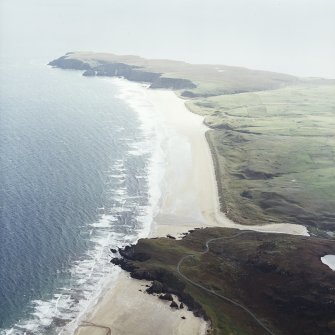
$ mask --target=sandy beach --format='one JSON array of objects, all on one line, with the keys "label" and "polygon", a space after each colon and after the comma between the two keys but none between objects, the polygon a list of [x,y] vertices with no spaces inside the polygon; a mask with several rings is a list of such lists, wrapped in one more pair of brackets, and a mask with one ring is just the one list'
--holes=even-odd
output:
[{"label": "sandy beach", "polygon": [[335,255],[326,255],[322,257],[321,258],[322,263],[326,265],[331,269],[334,271],[335,271]]},{"label": "sandy beach", "polygon": [[[174,92],[163,90],[150,90],[138,84],[129,83],[137,87],[150,103],[155,110],[159,121],[169,136],[165,137],[161,145],[165,156],[165,167],[161,185],[161,195],[156,213],[151,228],[150,237],[170,235],[177,236],[195,227],[218,226],[242,229],[248,229],[265,232],[287,233],[301,235],[308,235],[307,229],[302,226],[291,224],[271,224],[263,226],[254,226],[250,227],[236,224],[227,218],[219,209],[218,193],[213,163],[210,150],[205,137],[206,127],[203,123],[203,118],[190,112],[185,106],[185,101],[177,97]],[[125,335],[137,334],[184,335],[205,334],[207,325],[202,319],[196,318],[189,312],[182,310],[172,311],[168,304],[161,301],[156,297],[144,293],[146,282],[130,279],[128,274],[122,273],[114,287],[104,292],[96,306],[81,319],[75,334],[80,335],[120,334]]]}]

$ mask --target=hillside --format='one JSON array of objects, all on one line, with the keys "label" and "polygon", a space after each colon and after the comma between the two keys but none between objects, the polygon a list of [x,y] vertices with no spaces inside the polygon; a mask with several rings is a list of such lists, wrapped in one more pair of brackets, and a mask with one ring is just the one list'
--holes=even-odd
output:
[{"label": "hillside", "polygon": [[205,116],[205,122],[211,129],[207,134],[215,160],[222,208],[233,220],[246,224],[274,222],[288,222],[307,225],[312,233],[322,234],[321,230],[335,232],[335,86],[305,85],[296,86],[268,91],[228,95],[197,99],[188,102],[188,107],[193,111]]}]

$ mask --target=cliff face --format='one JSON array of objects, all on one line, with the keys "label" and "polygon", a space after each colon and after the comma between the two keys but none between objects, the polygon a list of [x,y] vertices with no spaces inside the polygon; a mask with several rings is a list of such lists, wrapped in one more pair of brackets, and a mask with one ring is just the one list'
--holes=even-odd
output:
[{"label": "cliff face", "polygon": [[47,65],[51,65],[51,66],[60,68],[65,69],[87,70],[91,69],[90,65],[80,60],[68,58],[67,56],[63,56],[59,58],[48,63],[50,64]]},{"label": "cliff face", "polygon": [[160,88],[176,90],[187,89],[191,89],[197,86],[189,80],[185,79],[162,77],[161,73],[145,71],[141,67],[118,62],[112,63],[100,61],[96,61],[95,63],[90,63],[77,59],[72,58],[66,55],[52,61],[48,65],[59,68],[65,69],[84,70],[83,76],[99,76],[118,77],[122,77],[128,80],[136,82],[145,82],[150,84],[150,88]]}]

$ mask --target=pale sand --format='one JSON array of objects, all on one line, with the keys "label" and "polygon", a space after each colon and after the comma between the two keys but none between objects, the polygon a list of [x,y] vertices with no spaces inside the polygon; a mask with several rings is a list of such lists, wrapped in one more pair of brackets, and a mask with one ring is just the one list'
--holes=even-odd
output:
[{"label": "pale sand", "polygon": [[[144,293],[146,286],[149,282],[136,280],[131,278],[125,273],[121,273],[117,284],[109,293],[104,295],[87,321],[93,324],[82,322],[77,334],[86,335],[108,334],[108,327],[111,331],[111,334],[126,335],[132,334],[137,335],[159,334],[160,335],[183,334],[200,334],[205,333],[206,328],[206,324],[199,319],[195,318],[192,313],[185,308],[177,310],[169,307],[170,302],[160,300],[155,296]],[[185,320],[180,318],[184,316]],[[102,326],[107,328],[99,328]]]},{"label": "pale sand", "polygon": [[174,92],[161,90],[146,90],[146,95],[160,115],[163,125],[175,130],[179,138],[184,138],[190,145],[190,156],[191,163],[188,170],[178,164],[180,158],[186,159],[188,153],[182,143],[178,143],[167,152],[168,167],[164,178],[166,187],[162,191],[162,201],[160,211],[155,220],[153,227],[155,235],[161,235],[182,232],[191,227],[217,226],[253,230],[263,232],[285,233],[299,235],[308,235],[307,227],[294,224],[275,224],[248,226],[237,224],[230,220],[220,210],[218,192],[213,162],[209,146],[205,137],[205,133],[208,129],[203,123],[203,117],[189,112],[185,105],[185,101],[177,97]]},{"label": "pale sand", "polygon": [[[160,201],[158,212],[154,218],[152,226],[151,236],[164,236],[168,234],[176,236],[195,227],[216,226],[255,230],[259,231],[308,235],[307,229],[302,226],[290,224],[271,224],[263,226],[245,226],[236,224],[227,218],[219,209],[218,192],[211,153],[205,137],[206,128],[203,123],[203,118],[188,111],[183,100],[177,97],[174,92],[162,90],[149,90],[135,83],[129,83],[129,85],[136,85],[153,105],[164,128],[169,135],[162,145],[165,156],[166,167],[161,188],[162,195]],[[110,327],[112,335],[136,335],[159,334],[189,335],[206,334],[206,324],[202,319],[193,317],[190,312],[183,311],[172,311],[168,304],[155,297],[139,291],[145,283],[128,278],[126,274],[122,274],[114,287],[103,294],[100,300],[90,313],[82,319],[100,326]],[[107,329],[95,327],[79,327],[75,335],[93,335],[108,334]],[[181,319],[182,315],[186,316],[186,320]]]}]

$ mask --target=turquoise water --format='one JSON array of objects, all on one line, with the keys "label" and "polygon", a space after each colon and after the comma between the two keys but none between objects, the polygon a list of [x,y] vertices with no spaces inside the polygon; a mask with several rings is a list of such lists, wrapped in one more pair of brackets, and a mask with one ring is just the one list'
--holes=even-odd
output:
[{"label": "turquoise water", "polygon": [[148,176],[152,155],[151,137],[135,111],[121,98],[122,90],[117,81],[98,78],[83,78],[79,72],[53,69],[38,61],[26,63],[2,61],[1,66],[1,185],[0,266],[0,327],[3,333],[22,334],[56,334],[70,321],[76,318],[98,292],[106,281],[116,275],[109,263],[110,255],[109,249],[134,241],[145,226],[151,223],[146,217],[150,207]]}]

